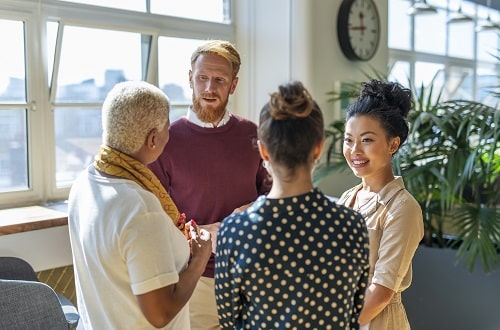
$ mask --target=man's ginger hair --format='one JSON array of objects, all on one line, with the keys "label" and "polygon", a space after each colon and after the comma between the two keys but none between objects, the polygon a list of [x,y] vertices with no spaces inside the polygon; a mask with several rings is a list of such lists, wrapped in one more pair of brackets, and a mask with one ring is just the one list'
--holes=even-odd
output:
[{"label": "man's ginger hair", "polygon": [[240,68],[241,62],[240,56],[234,45],[227,41],[221,40],[211,40],[199,46],[194,52],[191,57],[191,62],[192,68],[200,55],[205,54],[215,54],[221,56],[227,60],[231,64],[232,68],[233,77],[236,77],[238,73]]}]

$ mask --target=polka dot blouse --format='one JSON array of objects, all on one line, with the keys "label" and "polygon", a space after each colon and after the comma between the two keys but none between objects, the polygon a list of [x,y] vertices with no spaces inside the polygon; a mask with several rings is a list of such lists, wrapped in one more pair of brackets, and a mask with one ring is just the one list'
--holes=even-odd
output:
[{"label": "polka dot blouse", "polygon": [[215,292],[221,329],[359,329],[358,318],[363,302],[369,272],[368,253],[368,238],[365,223],[361,216],[350,209],[332,202],[317,188],[304,195],[280,199],[270,199],[264,196],[259,197],[253,205],[244,212],[231,215],[223,221],[218,233],[215,266]]}]

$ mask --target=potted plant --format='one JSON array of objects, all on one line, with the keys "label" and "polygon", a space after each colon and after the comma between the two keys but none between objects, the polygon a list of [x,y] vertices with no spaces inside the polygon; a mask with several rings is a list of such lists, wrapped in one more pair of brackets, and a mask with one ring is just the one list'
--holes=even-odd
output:
[{"label": "potted plant", "polygon": [[[421,205],[424,217],[425,236],[422,243],[429,246],[457,248],[456,256],[471,272],[478,260],[486,273],[500,266],[500,209],[498,205],[500,201],[500,111],[485,104],[464,100],[453,100],[442,102],[439,93],[435,94],[432,87],[422,87],[417,92],[415,98],[415,106],[409,115],[410,129],[408,140],[394,156],[395,174],[403,176],[407,188]],[[315,181],[319,182],[333,172],[346,170],[347,166],[342,153],[342,145],[344,130],[344,119],[332,122],[325,130],[327,144],[325,161],[315,170]],[[348,83],[341,92],[329,92],[331,102],[355,97],[361,87],[360,83]]]}]

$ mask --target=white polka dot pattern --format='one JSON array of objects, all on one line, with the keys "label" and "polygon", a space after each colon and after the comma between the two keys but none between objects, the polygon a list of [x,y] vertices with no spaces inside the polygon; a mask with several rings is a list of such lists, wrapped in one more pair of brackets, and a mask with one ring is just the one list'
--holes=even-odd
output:
[{"label": "white polka dot pattern", "polygon": [[221,329],[358,329],[357,319],[362,306],[368,278],[368,237],[365,223],[360,215],[343,206],[335,205],[317,188],[306,194],[285,199],[270,199],[262,196],[244,212],[229,216],[223,222],[218,232],[215,266],[215,289]]}]

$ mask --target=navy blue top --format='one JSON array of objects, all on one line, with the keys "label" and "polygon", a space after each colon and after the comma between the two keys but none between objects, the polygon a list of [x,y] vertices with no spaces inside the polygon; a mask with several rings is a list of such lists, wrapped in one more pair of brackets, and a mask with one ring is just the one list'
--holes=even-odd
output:
[{"label": "navy blue top", "polygon": [[303,329],[307,328],[326,329],[359,329],[358,319],[362,306],[368,279],[369,263],[368,237],[365,223],[361,215],[348,208],[331,202],[319,189],[316,188],[305,194],[289,198],[273,199],[261,196],[246,211],[229,216],[223,221],[218,233],[215,266],[215,291],[221,329],[279,329],[288,328]]}]

